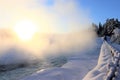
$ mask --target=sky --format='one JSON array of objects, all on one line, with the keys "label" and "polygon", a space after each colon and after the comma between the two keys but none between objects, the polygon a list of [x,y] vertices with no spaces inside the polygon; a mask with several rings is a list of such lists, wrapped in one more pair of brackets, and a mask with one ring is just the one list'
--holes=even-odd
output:
[{"label": "sky", "polygon": [[11,1],[5,0],[0,0],[0,27],[13,27],[20,22],[24,20],[29,20],[39,26],[39,30],[42,32],[68,32],[72,30],[77,30],[86,26],[85,24],[91,23],[93,22],[97,24],[100,22],[104,23],[107,18],[116,18],[120,19],[120,10],[119,5],[120,1],[118,0],[110,0],[112,1],[106,0],[9,0]]},{"label": "sky", "polygon": [[87,27],[87,23],[88,24],[91,22],[89,16],[86,11],[86,10],[83,9],[76,4],[78,2],[75,0],[9,0],[11,1],[5,0],[0,0],[0,19],[0,27],[6,28],[5,27],[9,28],[13,27],[14,29],[15,25],[16,25],[24,21],[28,21],[32,22],[38,26],[39,28],[39,32],[46,33],[64,33],[73,31],[78,30],[81,28],[83,28]]},{"label": "sky", "polygon": [[104,23],[107,18],[116,18],[120,19],[120,0],[78,0],[79,3],[82,7],[83,8],[88,10],[90,14],[91,18],[93,21],[93,22],[98,24],[99,22]]}]

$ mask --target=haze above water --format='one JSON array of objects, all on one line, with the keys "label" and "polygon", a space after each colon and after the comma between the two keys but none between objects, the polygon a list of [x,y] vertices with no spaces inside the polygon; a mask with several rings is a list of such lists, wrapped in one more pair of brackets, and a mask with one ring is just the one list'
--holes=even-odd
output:
[{"label": "haze above water", "polygon": [[[5,0],[1,0],[0,3],[0,9],[1,13],[0,26],[1,27],[0,32],[0,63],[3,64],[17,63],[26,61],[31,62],[32,60],[41,59],[45,59],[46,56],[51,55],[73,54],[78,52],[88,47],[91,47],[88,45],[94,44],[95,33],[94,32],[92,28],[91,30],[91,20],[90,20],[88,12],[81,8],[80,9],[80,5],[78,5],[76,0],[27,0],[10,0],[12,1]],[[21,40],[17,34],[14,30],[15,25],[20,22],[26,20],[27,20],[35,24],[37,28],[37,30],[32,37],[33,38],[26,41]],[[27,33],[29,29],[24,28],[22,29],[27,31]],[[23,34],[22,31],[21,34]]]}]

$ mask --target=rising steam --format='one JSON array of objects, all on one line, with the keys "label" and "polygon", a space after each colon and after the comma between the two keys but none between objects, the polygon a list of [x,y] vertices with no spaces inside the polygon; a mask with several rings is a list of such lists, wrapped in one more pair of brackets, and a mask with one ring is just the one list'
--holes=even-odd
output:
[{"label": "rising steam", "polygon": [[[53,55],[65,53],[73,53],[83,49],[87,48],[94,42],[95,34],[91,28],[88,27],[92,26],[89,24],[91,23],[88,13],[87,15],[87,11],[83,10],[78,4],[77,6],[77,0],[10,0],[8,3],[8,0],[1,0],[0,3],[0,11],[2,12],[1,14],[5,17],[2,17],[0,26],[6,28],[5,30],[1,29],[2,35],[0,32],[0,48],[1,46],[0,53],[0,63],[6,64],[9,63],[16,62],[14,61],[19,62],[22,60],[31,60],[45,57],[45,55]],[[29,19],[31,20],[39,26],[38,28],[39,30],[31,41],[27,42],[23,42],[17,39],[15,33],[12,32],[12,27],[14,26],[17,21],[23,20],[25,19]]]}]

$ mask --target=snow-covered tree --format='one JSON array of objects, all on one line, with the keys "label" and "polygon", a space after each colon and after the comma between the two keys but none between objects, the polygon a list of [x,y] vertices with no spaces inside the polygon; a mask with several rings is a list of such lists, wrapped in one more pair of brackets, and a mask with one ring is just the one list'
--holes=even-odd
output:
[{"label": "snow-covered tree", "polygon": [[119,44],[120,44],[120,29],[118,28],[117,28],[113,30],[113,35],[111,37],[111,42],[115,42]]}]

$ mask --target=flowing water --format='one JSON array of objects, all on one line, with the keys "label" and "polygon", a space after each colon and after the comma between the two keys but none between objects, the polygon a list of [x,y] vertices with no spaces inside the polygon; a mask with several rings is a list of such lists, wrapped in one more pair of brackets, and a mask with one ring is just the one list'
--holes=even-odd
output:
[{"label": "flowing water", "polygon": [[46,61],[41,61],[40,63],[33,65],[32,65],[25,67],[21,68],[17,68],[13,70],[2,72],[0,72],[0,80],[18,80],[26,76],[30,75],[35,72],[40,70],[54,67],[59,67],[66,63],[67,62],[67,58],[62,56],[63,57],[51,58]]}]

